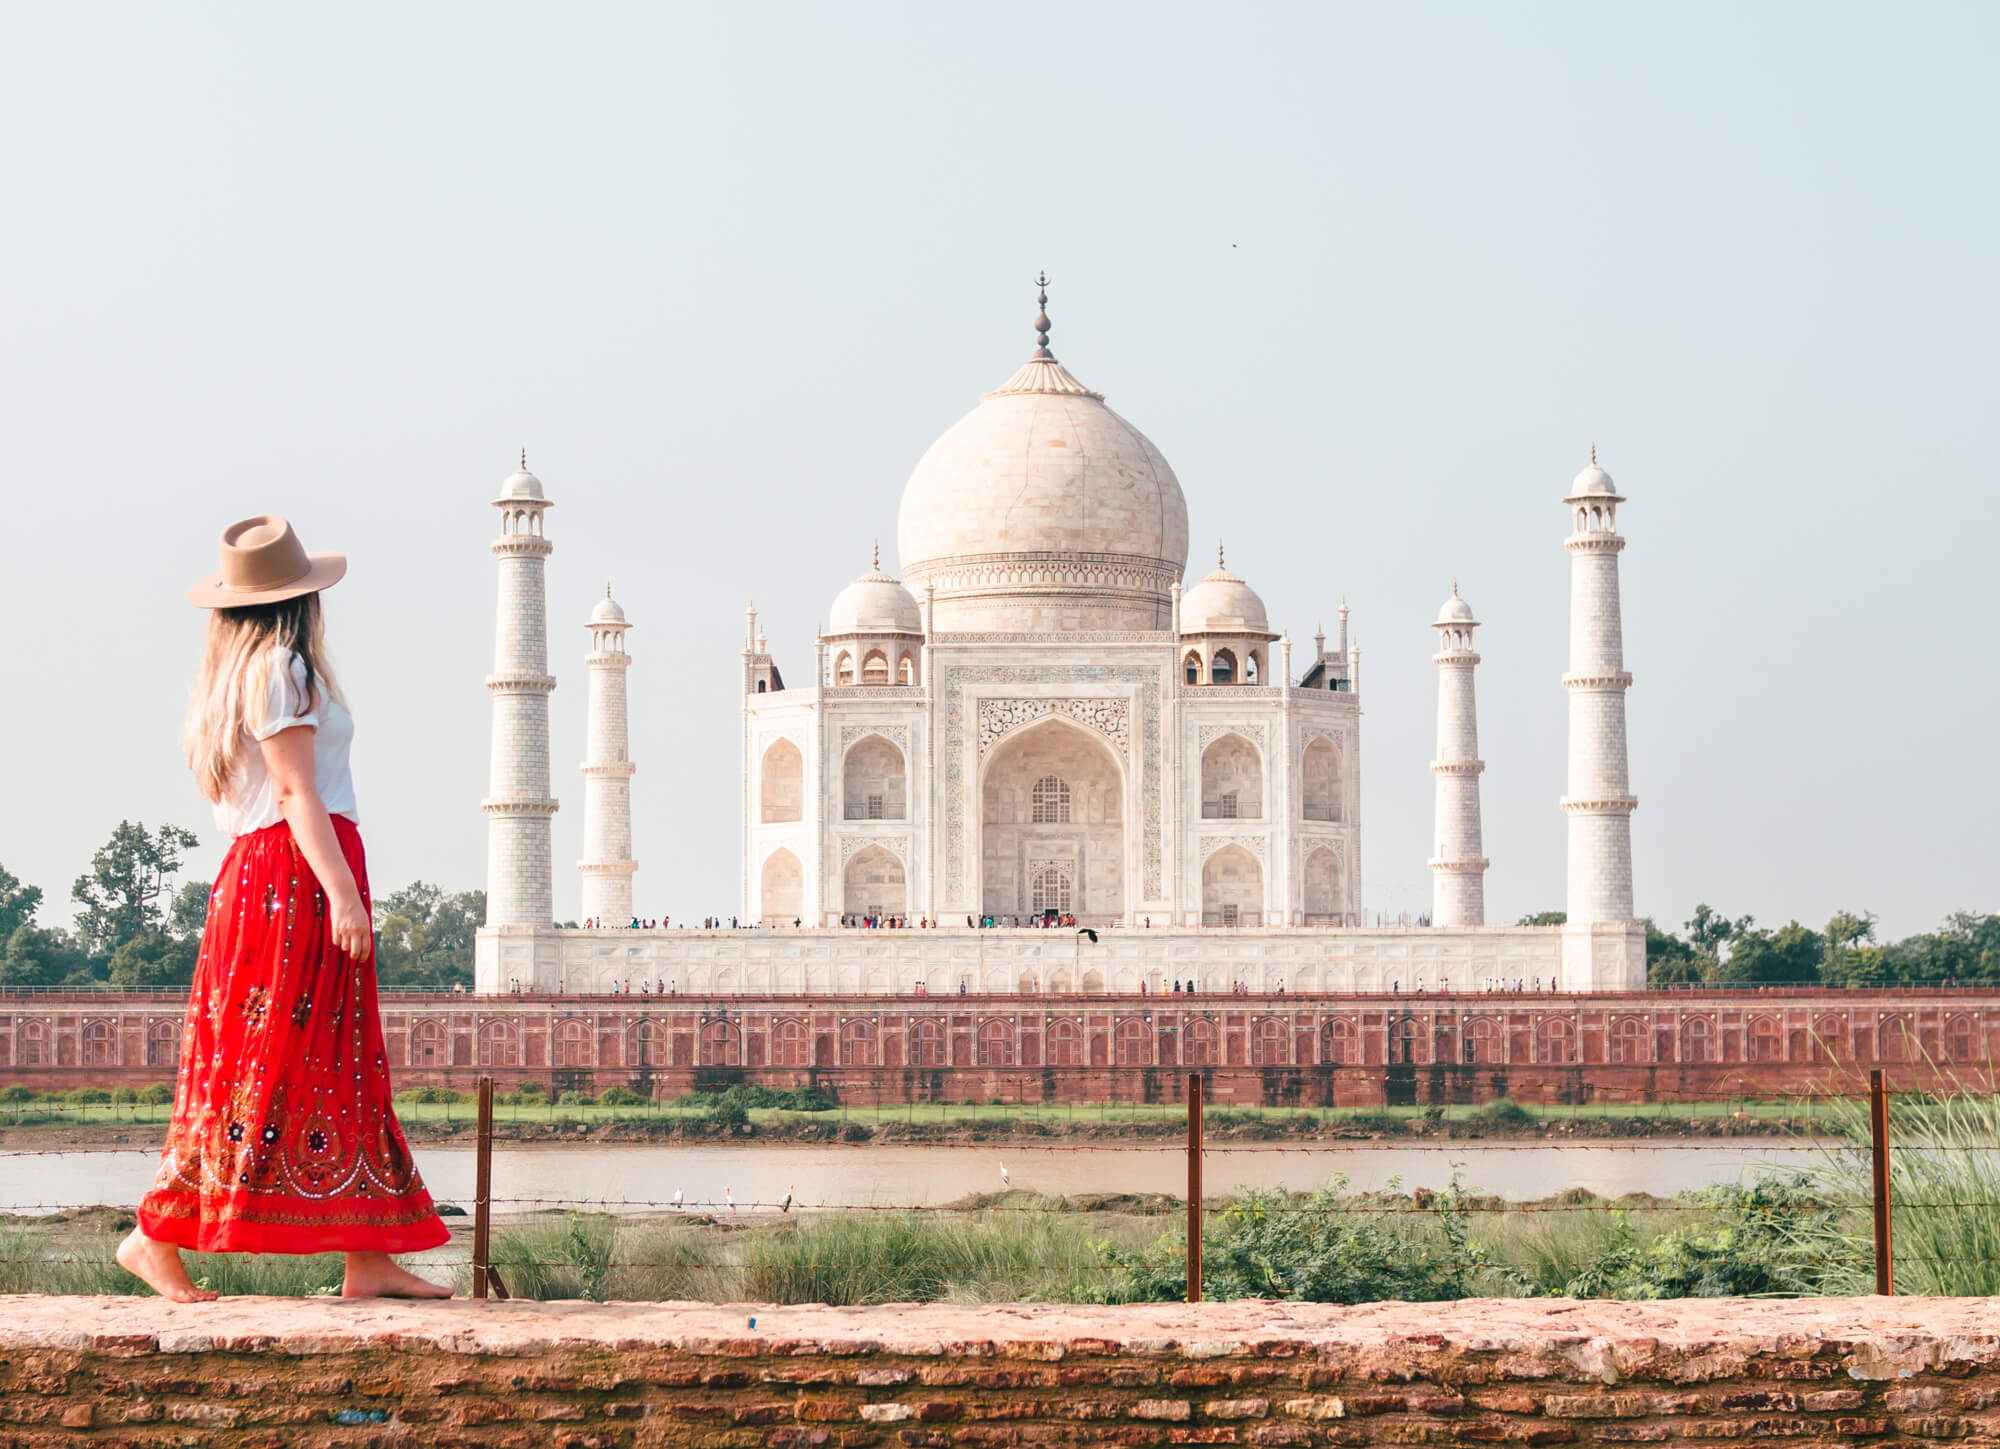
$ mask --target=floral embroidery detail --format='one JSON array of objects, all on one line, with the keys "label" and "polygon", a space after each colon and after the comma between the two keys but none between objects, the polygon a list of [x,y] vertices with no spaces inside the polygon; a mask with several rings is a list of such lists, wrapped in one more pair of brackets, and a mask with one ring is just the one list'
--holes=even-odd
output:
[{"label": "floral embroidery detail", "polygon": [[304,1027],[311,1010],[312,1002],[309,995],[301,995],[293,1006],[291,1014],[292,1021],[295,1026]]},{"label": "floral embroidery detail", "polygon": [[269,1002],[268,992],[262,986],[251,989],[245,996],[240,1009],[242,1017],[254,1027],[262,1024],[267,1013]]},{"label": "floral embroidery detail", "polygon": [[277,1125],[267,1123],[260,1132],[260,1140],[264,1146],[273,1146],[278,1142],[280,1134]]},{"label": "floral embroidery detail", "polygon": [[244,1136],[244,1125],[240,1122],[231,1121],[226,1130],[227,1139],[233,1143],[240,1143]]},{"label": "floral embroidery detail", "polygon": [[325,1132],[317,1128],[308,1133],[306,1139],[308,1150],[315,1154],[321,1154],[325,1152],[328,1144],[328,1139]]}]

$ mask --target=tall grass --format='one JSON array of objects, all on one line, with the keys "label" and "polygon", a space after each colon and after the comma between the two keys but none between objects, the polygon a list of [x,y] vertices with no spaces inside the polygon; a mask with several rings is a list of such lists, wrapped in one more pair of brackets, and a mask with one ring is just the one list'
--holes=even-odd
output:
[{"label": "tall grass", "polygon": [[[687,1224],[624,1221],[604,1214],[571,1214],[495,1231],[489,1256],[511,1295],[519,1298],[654,1301],[725,1301],[735,1295],[717,1245],[710,1236]],[[469,1290],[469,1266],[460,1275],[460,1291]]]},{"label": "tall grass", "polygon": [[[2000,1296],[2000,1094],[1991,1083],[1961,1083],[1948,1095],[1913,1093],[1891,1096],[1889,1107],[1889,1178],[1894,1288],[1904,1294],[1977,1297]],[[1822,1292],[1860,1294],[1873,1292],[1871,1133],[1867,1101],[1838,1098],[1829,1104],[1825,1124],[1840,1140],[1811,1168],[1810,1177],[1821,1192],[1848,1205],[1854,1220],[1851,1231],[1821,1235],[1804,1246],[1823,1257]]]}]

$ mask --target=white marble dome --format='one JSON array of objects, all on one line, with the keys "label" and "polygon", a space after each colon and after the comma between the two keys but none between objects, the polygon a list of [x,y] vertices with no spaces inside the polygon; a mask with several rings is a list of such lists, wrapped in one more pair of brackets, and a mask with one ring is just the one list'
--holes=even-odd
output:
[{"label": "white marble dome", "polygon": [[608,595],[598,602],[593,608],[590,617],[590,622],[597,625],[610,624],[625,624],[628,618],[621,606]]},{"label": "white marble dome", "polygon": [[1170,588],[1185,566],[1188,539],[1186,502],[1178,481],[1160,449],[1051,357],[1037,356],[946,431],[919,460],[904,490],[897,527],[901,562],[911,585],[936,587],[934,629],[1018,631],[1161,629],[1171,620]]},{"label": "white marble dome", "polygon": [[1228,570],[1219,559],[1216,569],[1184,592],[1181,610],[1182,633],[1269,633],[1266,610],[1261,598],[1248,584]]},{"label": "white marble dome", "polygon": [[879,562],[848,585],[836,596],[829,613],[828,635],[897,633],[921,633],[921,622],[917,602],[907,588],[880,568]]},{"label": "white marble dome", "polygon": [[545,495],[540,480],[527,469],[524,451],[520,466],[506,479],[501,488],[500,501],[525,500],[545,500]]},{"label": "white marble dome", "polygon": [[1574,478],[1566,501],[1587,498],[1601,497],[1622,501],[1617,494],[1614,482],[1610,475],[1597,464],[1593,448],[1591,463]]},{"label": "white marble dome", "polygon": [[1455,583],[1453,593],[1442,605],[1434,624],[1438,626],[1477,622],[1473,612],[1459,594]]}]

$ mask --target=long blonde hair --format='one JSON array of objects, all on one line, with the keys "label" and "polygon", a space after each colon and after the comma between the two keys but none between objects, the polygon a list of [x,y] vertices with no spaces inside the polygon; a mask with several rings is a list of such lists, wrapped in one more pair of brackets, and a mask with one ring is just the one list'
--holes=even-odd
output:
[{"label": "long blonde hair", "polygon": [[242,767],[252,731],[262,726],[273,659],[282,650],[296,655],[303,664],[308,708],[317,709],[328,699],[342,699],[329,669],[317,592],[272,604],[212,610],[203,659],[193,687],[182,741],[201,793],[212,802],[224,800]]}]

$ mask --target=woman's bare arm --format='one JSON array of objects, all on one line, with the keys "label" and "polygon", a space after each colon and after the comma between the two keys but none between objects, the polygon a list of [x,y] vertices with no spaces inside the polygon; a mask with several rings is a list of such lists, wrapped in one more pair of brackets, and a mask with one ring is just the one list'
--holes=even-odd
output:
[{"label": "woman's bare arm", "polygon": [[314,776],[313,727],[302,725],[287,728],[260,742],[263,760],[273,783],[276,800],[300,850],[327,895],[334,943],[356,961],[366,961],[372,953],[372,924],[360,898],[359,889],[334,832],[329,813],[318,794]]}]

